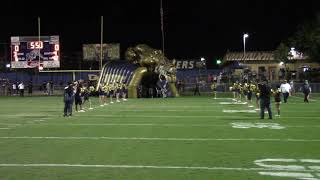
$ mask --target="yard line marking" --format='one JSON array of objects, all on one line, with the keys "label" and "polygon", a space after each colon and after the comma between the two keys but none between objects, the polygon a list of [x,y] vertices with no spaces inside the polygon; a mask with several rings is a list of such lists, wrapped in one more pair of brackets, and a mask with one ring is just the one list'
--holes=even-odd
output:
[{"label": "yard line marking", "polygon": [[22,125],[20,124],[16,124],[12,123],[14,124],[8,123],[0,123],[0,125],[4,125],[17,126]]},{"label": "yard line marking", "polygon": [[[109,115],[105,115],[89,114],[91,115],[86,114],[82,114],[78,116],[75,117],[99,117],[104,118],[102,117],[119,118],[212,118],[216,119],[221,118],[228,118],[247,119],[257,119],[260,117],[250,116],[233,116],[225,115],[219,116],[215,115],[209,116],[195,116],[187,115],[183,116],[177,115]],[[281,119],[287,118],[294,119],[311,119],[313,120],[320,119],[320,116],[309,116],[311,117],[305,116],[281,116]],[[13,115],[0,115],[3,116],[12,117],[16,118],[21,117],[25,117],[27,116]],[[51,117],[62,117],[59,115],[48,115]],[[36,116],[34,115],[29,115],[32,116]]]},{"label": "yard line marking", "polygon": [[7,130],[11,128],[9,128],[0,128],[0,130]]},{"label": "yard line marking", "polygon": [[224,108],[223,112],[226,113],[245,113],[243,112],[248,113],[255,113],[258,111],[254,110],[225,110]]},{"label": "yard line marking", "polygon": [[226,139],[220,138],[162,138],[156,137],[152,138],[144,137],[108,137],[104,136],[96,137],[87,137],[81,136],[75,137],[64,137],[52,136],[48,137],[30,136],[13,136],[9,137],[9,136],[5,137],[5,136],[0,137],[0,139],[48,139],[69,140],[137,140],[158,141],[270,141],[291,142],[320,142],[320,139],[263,139],[253,138],[243,139],[237,138],[239,139],[233,138]]},{"label": "yard line marking", "polygon": [[[160,126],[169,127],[230,127],[230,125],[228,124],[180,124],[176,123],[176,124],[167,123],[163,124],[155,123],[39,123],[35,124],[24,124],[27,126],[157,126],[162,127]],[[284,125],[284,127],[293,128],[320,128],[320,125],[312,125],[308,126],[302,125]],[[17,125],[19,124],[1,123],[0,125],[5,125],[9,126],[13,125]]]},{"label": "yard line marking", "polygon": [[217,97],[217,98],[214,99],[233,99],[235,98],[227,97],[220,97],[222,98]]},{"label": "yard line marking", "polygon": [[[246,102],[221,102],[218,104],[225,105],[244,105],[248,103]],[[215,104],[217,103],[212,103]]]},{"label": "yard line marking", "polygon": [[236,171],[280,171],[287,170],[285,171],[304,172],[313,172],[315,173],[320,172],[319,170],[308,169],[294,170],[279,168],[248,168],[226,167],[218,167],[196,166],[170,166],[148,165],[123,165],[101,164],[20,164],[14,163],[16,164],[2,163],[4,164],[0,164],[0,167],[71,167],[92,168],[122,168],[127,169],[131,168],[136,169],[181,169],[202,170],[215,170]]}]

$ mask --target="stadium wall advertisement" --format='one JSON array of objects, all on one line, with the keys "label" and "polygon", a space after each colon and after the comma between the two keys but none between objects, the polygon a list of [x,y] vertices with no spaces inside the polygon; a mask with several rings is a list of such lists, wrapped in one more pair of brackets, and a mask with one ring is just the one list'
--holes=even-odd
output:
[{"label": "stadium wall advertisement", "polygon": [[199,59],[200,60],[196,59],[180,59],[178,60],[173,60],[174,65],[175,65],[177,70],[189,70],[201,68],[205,66],[204,62],[203,62]]},{"label": "stadium wall advertisement", "polygon": [[[100,53],[101,45],[99,44],[83,44],[83,59],[86,61],[98,61],[100,60],[101,52]],[[120,59],[120,44],[118,43],[112,43],[110,44],[103,44],[103,50],[102,54],[103,58],[104,61],[109,60],[116,60]]]}]

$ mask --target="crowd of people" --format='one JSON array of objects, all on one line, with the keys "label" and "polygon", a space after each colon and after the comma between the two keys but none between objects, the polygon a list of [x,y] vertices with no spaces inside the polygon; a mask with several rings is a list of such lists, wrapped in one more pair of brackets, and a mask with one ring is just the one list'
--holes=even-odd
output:
[{"label": "crowd of people", "polygon": [[[260,110],[260,119],[264,119],[265,110],[268,110],[269,119],[272,119],[271,101],[271,97],[274,97],[274,100],[277,113],[275,116],[280,116],[280,112],[281,96],[283,97],[283,102],[288,104],[288,98],[292,95],[293,91],[293,84],[290,85],[285,79],[281,84],[276,86],[276,88],[271,88],[267,79],[260,81],[260,83],[256,83],[251,81],[248,83],[241,83],[237,81],[229,88],[233,92],[233,96],[236,101],[241,102],[244,96],[250,107],[252,107],[252,95],[255,95],[256,103],[257,110]],[[300,90],[304,95],[304,102],[309,103],[309,98],[311,91],[311,87],[306,79]],[[216,86],[214,82],[211,87],[214,93],[214,97],[216,98]]]},{"label": "crowd of people", "polygon": [[[1,81],[1,95],[8,96],[17,96],[15,95],[25,96],[25,90],[27,90],[28,96],[32,96],[34,91],[34,86],[32,81],[31,80],[26,84],[25,85],[23,81],[12,82],[7,79]],[[40,92],[43,91],[43,94],[46,95],[53,95],[54,89],[53,82],[51,81],[47,81],[49,82],[44,82],[40,87],[39,85],[39,90]]]},{"label": "crowd of people", "polygon": [[[127,101],[127,86],[125,82],[117,82],[100,84],[97,91],[93,85],[85,83],[81,81],[74,81],[76,82],[71,82],[65,87],[64,92],[64,117],[68,117],[72,116],[73,106],[74,102],[76,112],[85,112],[85,108],[92,109],[91,100],[90,102],[90,97],[97,93],[98,93],[99,97],[100,106],[102,107],[114,103],[113,99],[114,97],[116,102],[122,102],[119,100]],[[108,100],[109,97],[109,102]]]}]

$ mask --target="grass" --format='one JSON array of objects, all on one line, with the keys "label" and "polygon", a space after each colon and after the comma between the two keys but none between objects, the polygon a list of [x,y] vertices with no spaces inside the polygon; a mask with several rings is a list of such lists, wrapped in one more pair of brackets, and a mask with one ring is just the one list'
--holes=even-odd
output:
[{"label": "grass", "polygon": [[[223,113],[223,110],[249,110],[248,105],[223,105],[219,102],[232,102],[232,99],[219,99],[215,100],[211,97],[188,97],[161,99],[131,99],[127,102],[118,103],[103,107],[98,107],[98,99],[92,98],[94,109],[83,113],[74,113],[73,117],[66,118],[62,116],[63,103],[61,97],[0,97],[0,180],[7,180],[35,179],[48,180],[128,179],[132,180],[153,179],[174,179],[226,179],[230,180],[247,179],[285,179],[296,179],[294,178],[259,175],[260,171],[273,171],[269,169],[253,169],[261,168],[253,162],[260,159],[320,159],[320,119],[319,115],[320,95],[313,95],[313,101],[308,104],[303,103],[302,95],[289,96],[289,103],[281,105],[281,118],[259,120],[258,113]],[[286,128],[278,130],[266,128],[249,128],[245,129],[233,128],[231,123],[275,123]],[[316,170],[311,173],[314,178],[318,178],[320,171]],[[307,167],[310,163],[299,162],[290,164],[296,164]],[[276,169],[275,172],[291,172],[290,170]],[[288,163],[279,162],[275,164],[289,165]],[[218,94],[229,98],[229,94]],[[318,162],[310,165],[320,166]],[[306,170],[299,173],[308,173]],[[49,168],[46,164],[52,164]]]}]

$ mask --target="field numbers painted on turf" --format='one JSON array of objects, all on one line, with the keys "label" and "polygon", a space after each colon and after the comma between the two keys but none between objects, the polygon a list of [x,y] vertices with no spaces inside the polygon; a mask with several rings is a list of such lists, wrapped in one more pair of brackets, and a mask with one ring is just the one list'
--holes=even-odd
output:
[{"label": "field numbers painted on turf", "polygon": [[[318,159],[260,159],[262,160],[258,160],[254,161],[255,164],[261,167],[266,168],[264,172],[259,172],[260,175],[270,176],[283,177],[289,177],[301,180],[320,180],[320,160]],[[273,172],[268,170],[276,170]]]},{"label": "field numbers painted on turf", "polygon": [[279,125],[281,124],[275,123],[251,123],[241,122],[237,122],[235,123],[231,123],[232,127],[235,128],[249,129],[250,128],[260,128],[277,129],[283,129],[286,127]]}]

